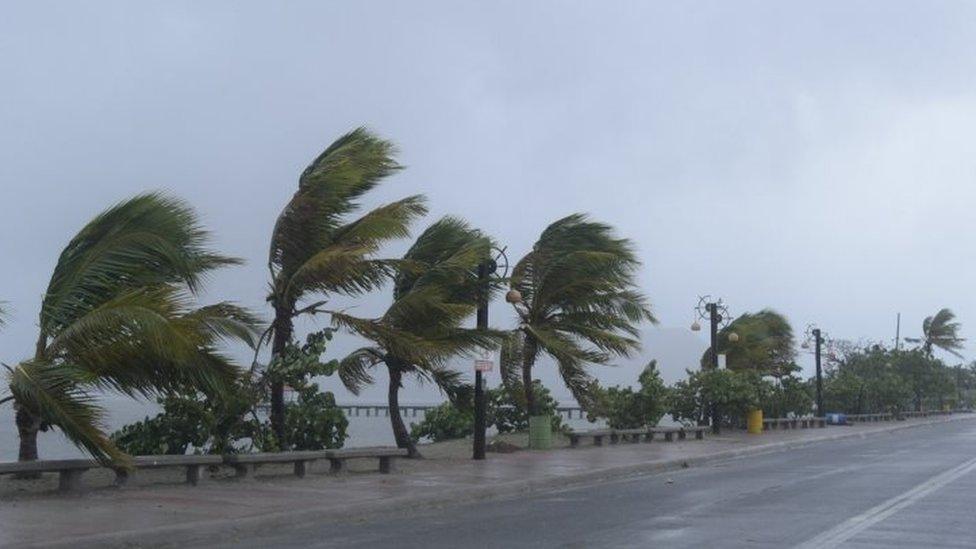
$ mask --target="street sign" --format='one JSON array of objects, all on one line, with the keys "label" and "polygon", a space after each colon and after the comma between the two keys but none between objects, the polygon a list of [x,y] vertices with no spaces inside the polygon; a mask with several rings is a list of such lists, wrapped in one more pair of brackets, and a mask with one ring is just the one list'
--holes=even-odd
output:
[{"label": "street sign", "polygon": [[489,359],[475,359],[474,363],[474,367],[475,371],[486,372],[491,372],[493,369],[493,361]]}]

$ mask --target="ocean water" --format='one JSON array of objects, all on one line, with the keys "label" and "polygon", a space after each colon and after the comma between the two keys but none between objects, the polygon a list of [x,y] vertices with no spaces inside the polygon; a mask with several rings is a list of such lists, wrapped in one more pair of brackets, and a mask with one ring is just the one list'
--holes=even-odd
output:
[{"label": "ocean water", "polygon": [[[382,414],[378,416],[349,416],[348,436],[345,446],[352,447],[394,445],[389,417]],[[144,402],[125,398],[113,397],[102,402],[110,412],[106,422],[109,432],[113,431],[125,425],[159,413],[159,407],[153,402]],[[57,430],[39,434],[39,454],[42,459],[58,459],[84,457],[84,454],[68,441]],[[13,461],[17,459],[18,441],[12,408],[8,405],[0,406],[0,461]],[[563,420],[572,427],[578,429],[593,428],[597,425],[575,417],[571,420]],[[415,418],[411,412],[403,419],[409,430],[411,424],[422,421],[424,413],[418,412]]]}]

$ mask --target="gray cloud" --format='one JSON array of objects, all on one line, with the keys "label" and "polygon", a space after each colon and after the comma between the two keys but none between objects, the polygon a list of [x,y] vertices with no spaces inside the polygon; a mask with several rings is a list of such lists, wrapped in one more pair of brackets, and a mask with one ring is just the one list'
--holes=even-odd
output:
[{"label": "gray cloud", "polygon": [[[923,317],[946,305],[956,310],[970,337],[976,318],[968,283],[976,258],[963,239],[972,232],[975,164],[968,138],[975,121],[973,7],[956,2],[878,2],[652,4],[647,2],[359,3],[294,2],[276,5],[242,2],[140,4],[103,2],[97,5],[26,3],[6,6],[0,25],[0,205],[1,298],[12,302],[15,320],[0,336],[0,359],[11,363],[30,354],[41,293],[60,248],[85,221],[108,204],[145,189],[167,189],[199,208],[222,249],[248,259],[248,266],[223,272],[210,283],[210,298],[231,298],[262,308],[268,233],[306,163],[341,132],[364,123],[400,143],[408,169],[372,197],[377,202],[421,191],[430,197],[433,217],[461,213],[521,255],[550,220],[581,209],[612,223],[639,245],[646,267],[640,279],[665,327],[687,327],[697,293],[722,294],[734,313],[771,306],[787,314],[799,331],[812,320],[837,337],[891,339],[896,311],[903,312],[903,334],[917,334]],[[644,355],[675,357],[674,345],[693,363],[696,352],[678,332],[660,332]],[[358,304],[363,314],[380,310],[386,298],[376,294]],[[491,313],[500,325],[512,319],[500,303]],[[670,371],[690,366],[671,357]]]}]

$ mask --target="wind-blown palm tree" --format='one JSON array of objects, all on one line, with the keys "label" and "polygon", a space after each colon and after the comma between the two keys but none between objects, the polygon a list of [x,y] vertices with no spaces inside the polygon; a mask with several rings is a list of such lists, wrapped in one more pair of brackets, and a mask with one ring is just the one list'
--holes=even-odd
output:
[{"label": "wind-blown palm tree", "polygon": [[8,370],[9,389],[16,411],[16,422],[20,439],[19,460],[37,460],[37,433],[52,426],[61,430],[67,438],[103,462],[125,463],[127,457],[113,445],[102,429],[103,412],[92,393],[107,389],[131,396],[150,396],[185,385],[218,391],[239,372],[215,347],[222,338],[241,338],[253,344],[255,318],[229,302],[193,309],[193,298],[204,276],[213,270],[240,262],[207,250],[208,233],[201,228],[194,212],[183,202],[156,194],[144,194],[120,203],[94,218],[70,241],[61,254],[43,298],[39,319],[39,333],[33,357]]},{"label": "wind-blown palm tree", "polygon": [[949,308],[943,308],[933,316],[926,317],[923,322],[923,338],[904,338],[909,342],[921,344],[921,348],[927,357],[931,357],[933,348],[939,348],[958,358],[963,358],[959,351],[963,349],[965,339],[957,336],[962,324],[955,321],[955,315]]},{"label": "wind-blown palm tree", "polygon": [[[362,196],[402,167],[394,160],[395,146],[390,142],[379,138],[363,128],[358,128],[335,141],[301,173],[298,190],[279,216],[272,235],[269,258],[271,292],[268,299],[274,310],[274,320],[271,326],[272,354],[278,357],[292,339],[294,319],[300,315],[321,312],[326,300],[304,305],[301,300],[312,295],[327,296],[331,294],[357,295],[373,290],[392,274],[393,263],[373,257],[380,245],[388,240],[407,237],[410,221],[427,213],[422,196],[412,196],[377,208],[356,219],[349,218],[359,207]],[[271,407],[272,427],[282,447],[287,447],[284,428],[284,386],[279,382],[272,384]]]},{"label": "wind-blown palm tree", "polygon": [[[744,313],[719,332],[717,343],[718,353],[727,355],[727,368],[734,370],[752,369],[762,373],[779,377],[789,374],[792,370],[796,356],[793,331],[789,322],[782,314],[770,309],[764,309],[756,313]],[[707,349],[702,355],[701,364],[704,370],[711,364],[711,349]],[[729,336],[732,332],[738,336],[737,342],[729,342]]]},{"label": "wind-blown palm tree", "polygon": [[532,387],[532,367],[542,352],[555,359],[562,379],[584,409],[592,404],[591,388],[594,380],[587,371],[588,364],[605,364],[614,356],[629,356],[640,347],[638,326],[641,321],[656,322],[645,297],[636,287],[635,276],[640,265],[630,240],[615,237],[610,226],[589,220],[584,214],[574,214],[554,222],[543,232],[531,251],[518,262],[513,270],[509,300],[514,302],[521,321],[502,351],[502,375],[507,380],[517,379],[517,371],[521,370],[521,384],[529,415],[537,415],[536,404]]},{"label": "wind-blown palm tree", "polygon": [[501,335],[497,332],[465,328],[460,325],[476,311],[480,291],[492,291],[479,285],[477,266],[489,257],[491,243],[488,238],[459,219],[446,216],[428,228],[416,241],[403,258],[400,272],[396,278],[392,303],[383,316],[375,319],[360,319],[341,313],[333,313],[334,322],[371,341],[373,345],[356,350],[340,362],[338,373],[345,386],[356,395],[363,386],[374,382],[368,370],[381,364],[385,365],[389,375],[388,403],[393,431],[398,447],[409,449],[412,456],[420,456],[399,414],[398,394],[404,376],[412,374],[424,381],[432,382],[449,395],[453,395],[460,383],[460,373],[447,367],[447,360],[476,350],[494,346]]}]

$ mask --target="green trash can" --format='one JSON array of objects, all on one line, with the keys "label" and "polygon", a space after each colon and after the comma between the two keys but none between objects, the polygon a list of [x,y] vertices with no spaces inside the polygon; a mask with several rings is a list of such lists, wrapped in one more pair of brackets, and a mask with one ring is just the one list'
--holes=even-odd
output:
[{"label": "green trash can", "polygon": [[543,450],[550,449],[552,445],[552,420],[550,415],[544,415],[540,416],[529,416],[529,449]]}]

